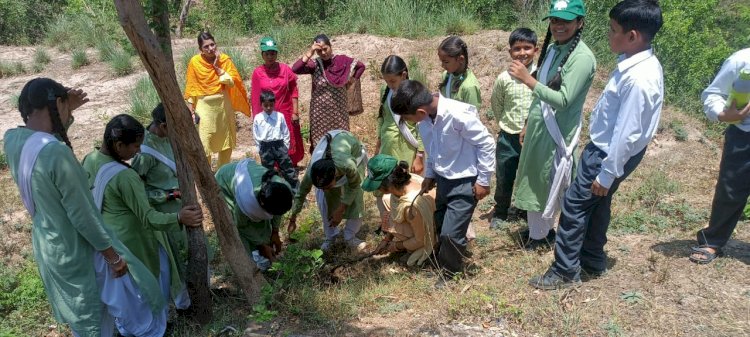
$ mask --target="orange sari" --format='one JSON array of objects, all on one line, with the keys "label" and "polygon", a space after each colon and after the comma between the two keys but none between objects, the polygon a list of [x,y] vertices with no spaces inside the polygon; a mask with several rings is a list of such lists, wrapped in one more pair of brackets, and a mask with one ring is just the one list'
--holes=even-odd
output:
[{"label": "orange sari", "polygon": [[188,64],[186,78],[186,86],[184,94],[184,99],[189,100],[194,97],[198,97],[212,95],[220,93],[223,89],[227,89],[226,91],[232,106],[235,111],[239,111],[249,117],[251,116],[251,110],[247,98],[247,93],[241,77],[228,54],[220,54],[217,66],[222,69],[233,78],[234,85],[225,87],[219,81],[219,76],[214,69],[212,64],[207,62],[200,54],[193,56]]}]

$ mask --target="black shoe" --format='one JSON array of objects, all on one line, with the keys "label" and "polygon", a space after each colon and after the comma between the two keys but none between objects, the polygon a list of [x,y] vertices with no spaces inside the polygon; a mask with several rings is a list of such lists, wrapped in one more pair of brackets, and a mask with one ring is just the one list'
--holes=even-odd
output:
[{"label": "black shoe", "polygon": [[538,240],[531,239],[528,236],[526,242],[525,240],[524,249],[531,251],[541,248],[548,249],[554,246],[555,239],[556,233],[552,228],[550,230],[545,238]]},{"label": "black shoe", "polygon": [[564,289],[573,287],[581,285],[580,275],[572,278],[567,278],[559,275],[550,269],[548,269],[543,275],[535,277],[529,280],[528,284],[538,289],[545,290],[549,290]]}]

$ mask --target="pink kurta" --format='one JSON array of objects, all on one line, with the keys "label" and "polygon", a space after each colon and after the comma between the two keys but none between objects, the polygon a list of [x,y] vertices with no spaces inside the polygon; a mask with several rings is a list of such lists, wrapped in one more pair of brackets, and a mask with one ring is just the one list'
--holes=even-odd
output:
[{"label": "pink kurta", "polygon": [[261,92],[267,90],[273,92],[275,96],[275,110],[279,112],[284,116],[287,126],[290,131],[290,138],[289,155],[292,162],[295,165],[304,158],[304,146],[299,123],[293,123],[292,118],[294,111],[294,106],[293,99],[298,98],[297,77],[295,73],[285,64],[276,62],[273,66],[269,67],[265,65],[258,66],[253,72],[251,82],[251,104],[253,117],[258,113],[263,111],[260,99]]}]

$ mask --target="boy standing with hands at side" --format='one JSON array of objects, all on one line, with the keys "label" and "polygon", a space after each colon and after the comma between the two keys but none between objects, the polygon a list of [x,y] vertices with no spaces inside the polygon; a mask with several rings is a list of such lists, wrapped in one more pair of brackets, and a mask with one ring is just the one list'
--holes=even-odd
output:
[{"label": "boy standing with hands at side", "polygon": [[647,146],[656,132],[663,102],[663,75],[662,68],[651,47],[651,42],[663,23],[661,10],[656,0],[626,0],[618,3],[609,11],[610,25],[608,36],[610,49],[620,55],[618,64],[614,70],[591,115],[590,130],[590,142],[583,151],[577,173],[573,183],[565,193],[555,245],[555,262],[544,274],[533,278],[528,283],[538,289],[549,290],[568,287],[581,284],[581,269],[590,277],[603,276],[607,271],[607,258],[603,248],[607,241],[606,232],[610,221],[612,197],[619,185],[637,166],[644,156]]},{"label": "boy standing with hands at side", "polygon": [[257,145],[260,158],[263,166],[270,170],[274,170],[277,163],[282,175],[293,188],[297,188],[298,180],[296,171],[288,154],[290,139],[290,133],[283,116],[279,112],[274,111],[275,95],[270,91],[263,91],[260,96],[263,112],[255,115],[253,123],[253,135]]},{"label": "boy standing with hands at side", "polygon": [[495,141],[480,120],[475,106],[446,98],[438,94],[433,95],[418,81],[404,80],[392,97],[391,104],[392,111],[408,121],[418,124],[427,156],[425,167],[425,176],[420,194],[427,192],[437,185],[435,221],[439,238],[439,250],[437,254],[437,263],[449,277],[464,270],[463,257],[466,253],[467,243],[466,234],[477,202],[488,195],[491,177],[494,167]]},{"label": "boy standing with hands at side", "polygon": [[[494,84],[491,100],[490,116],[497,120],[500,128],[496,146],[496,188],[494,196],[495,208],[490,228],[499,230],[507,227],[512,195],[521,149],[519,137],[525,123],[533,97],[533,92],[523,83],[511,77],[508,71],[503,71],[497,78]],[[528,28],[518,28],[512,32],[509,38],[509,52],[512,59],[522,62],[527,68],[529,73],[533,73],[536,69],[534,59],[538,51],[536,34]]]}]

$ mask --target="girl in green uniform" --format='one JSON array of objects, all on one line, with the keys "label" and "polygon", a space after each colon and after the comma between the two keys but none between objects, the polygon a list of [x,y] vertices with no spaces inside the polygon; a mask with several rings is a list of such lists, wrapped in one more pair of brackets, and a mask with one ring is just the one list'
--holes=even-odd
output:
[{"label": "girl in green uniform", "polygon": [[581,39],[584,26],[585,9],[582,0],[553,0],[548,17],[550,21],[538,65],[538,72],[535,79],[520,61],[513,61],[509,69],[510,75],[527,85],[533,92],[533,99],[526,124],[519,137],[522,147],[516,181],[515,198],[516,207],[527,211],[529,231],[521,234],[526,248],[531,249],[551,244],[555,237],[554,227],[564,191],[571,181],[574,160],[573,155],[581,129],[583,104],[595,73],[596,63],[593,53]]},{"label": "girl in green uniform", "polygon": [[457,36],[450,36],[442,41],[438,49],[438,56],[444,70],[441,83],[439,87],[440,94],[447,98],[449,98],[473,105],[480,111],[482,102],[479,83],[476,77],[469,68],[469,61],[468,48],[465,42]]}]

